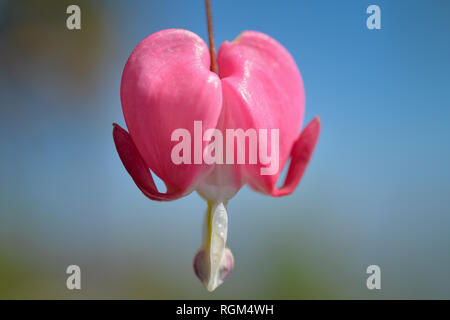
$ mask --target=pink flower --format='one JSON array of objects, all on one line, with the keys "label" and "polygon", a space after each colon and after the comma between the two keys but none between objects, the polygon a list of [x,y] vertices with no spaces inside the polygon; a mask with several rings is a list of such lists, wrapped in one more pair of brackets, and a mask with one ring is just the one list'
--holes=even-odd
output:
[{"label": "pink flower", "polygon": [[[113,136],[118,153],[126,169],[142,192],[150,199],[160,201],[174,200],[187,195],[195,190],[208,201],[207,224],[208,231],[204,244],[194,259],[194,268],[198,277],[209,290],[214,290],[232,272],[234,261],[231,251],[226,247],[227,221],[226,204],[246,182],[253,190],[275,197],[291,194],[298,184],[310,159],[319,136],[320,122],[317,116],[299,134],[303,120],[305,99],[302,79],[294,61],[286,49],[269,36],[258,32],[250,31],[243,32],[235,41],[222,43],[217,56],[219,74],[210,71],[210,56],[208,47],[202,39],[190,31],[177,29],[160,31],[148,37],[138,45],[129,58],[124,69],[121,86],[121,99],[124,116],[129,133],[114,123]],[[171,157],[176,142],[172,141],[172,133],[182,127],[194,137],[194,121],[201,121],[203,133],[209,129],[217,129],[224,133],[227,129],[256,129],[279,130],[278,170],[272,175],[262,175],[260,170],[269,165],[259,162],[255,164],[204,163],[175,163]],[[286,179],[281,189],[276,187],[277,180],[289,157],[291,160]],[[166,183],[167,192],[162,193],[157,190],[149,169]],[[190,146],[204,153],[211,142],[192,139]],[[244,150],[234,150],[234,159],[239,151],[249,155],[249,143]],[[267,145],[268,150],[275,147],[269,138]]]}]

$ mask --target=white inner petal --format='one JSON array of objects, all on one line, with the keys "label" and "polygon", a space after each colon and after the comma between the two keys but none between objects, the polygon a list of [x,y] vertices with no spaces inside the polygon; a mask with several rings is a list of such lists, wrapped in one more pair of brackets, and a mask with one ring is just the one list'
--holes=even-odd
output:
[{"label": "white inner petal", "polygon": [[221,262],[223,258],[226,246],[227,235],[228,221],[227,212],[225,206],[222,202],[217,203],[213,203],[211,216],[212,215],[210,227],[211,228],[210,249],[210,276],[207,287],[208,291],[213,291],[217,287],[223,282],[220,278],[220,268]]}]

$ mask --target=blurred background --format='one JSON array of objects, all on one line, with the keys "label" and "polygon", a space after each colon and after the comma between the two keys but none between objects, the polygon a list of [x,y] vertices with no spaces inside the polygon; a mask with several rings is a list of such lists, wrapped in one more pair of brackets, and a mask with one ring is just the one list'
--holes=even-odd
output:
[{"label": "blurred background", "polygon": [[[0,299],[167,299],[337,299],[450,298],[450,80],[449,1],[258,1],[212,1],[216,44],[233,39],[242,31],[251,29],[267,33],[283,44],[296,60],[304,78],[306,94],[306,122],[320,114],[323,128],[317,149],[300,185],[291,196],[277,199],[258,194],[245,187],[229,203],[229,245],[236,259],[235,271],[227,281],[213,293],[208,293],[193,274],[191,261],[200,244],[206,203],[195,193],[175,202],[161,203],[148,200],[138,189],[123,167],[115,149],[112,137],[112,122],[124,125],[119,96],[121,74],[127,58],[138,43],[150,34],[165,28],[186,28],[208,39],[203,1],[99,0],[70,1],[0,0]],[[82,290],[69,291],[66,287],[66,267],[72,264],[80,265],[82,274]],[[69,31],[66,27],[66,9],[71,3],[81,6],[81,31]],[[366,9],[371,3],[381,6],[381,30],[368,31]],[[373,263],[381,267],[381,290],[368,290],[366,268]]]}]

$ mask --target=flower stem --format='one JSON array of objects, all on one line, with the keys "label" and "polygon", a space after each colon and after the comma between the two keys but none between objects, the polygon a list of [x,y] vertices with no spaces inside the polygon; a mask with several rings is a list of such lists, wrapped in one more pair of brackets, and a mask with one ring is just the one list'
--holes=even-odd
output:
[{"label": "flower stem", "polygon": [[214,37],[213,29],[212,14],[211,5],[210,0],[205,0],[206,13],[207,17],[208,34],[209,38],[209,43],[210,55],[211,65],[210,69],[217,74],[219,74],[215,48]]}]

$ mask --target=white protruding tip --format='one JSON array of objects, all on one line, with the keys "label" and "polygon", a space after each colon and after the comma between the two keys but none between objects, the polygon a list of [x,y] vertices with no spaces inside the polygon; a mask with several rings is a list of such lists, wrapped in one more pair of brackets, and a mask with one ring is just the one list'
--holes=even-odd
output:
[{"label": "white protruding tip", "polygon": [[202,282],[208,291],[213,291],[226,280],[233,270],[234,266],[234,258],[229,248],[226,247],[228,221],[227,212],[224,204],[220,202],[212,205],[211,210],[211,218],[209,222],[208,229],[210,231],[204,245],[199,250],[194,259],[194,270],[197,276]]}]

